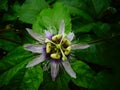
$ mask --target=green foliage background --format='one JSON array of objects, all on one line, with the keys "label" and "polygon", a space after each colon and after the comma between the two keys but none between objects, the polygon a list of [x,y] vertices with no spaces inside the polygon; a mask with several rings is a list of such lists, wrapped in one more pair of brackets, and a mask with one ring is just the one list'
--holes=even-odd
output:
[{"label": "green foliage background", "polygon": [[[0,90],[46,90],[50,89],[61,90],[61,89],[66,90],[119,90],[120,78],[120,37],[120,0],[0,0]],[[79,50],[72,52],[75,56],[76,60],[70,63],[77,74],[77,78],[75,79],[70,78],[68,74],[64,70],[60,70],[60,72],[55,82],[51,81],[50,72],[45,71],[41,68],[42,64],[36,66],[32,68],[25,68],[26,64],[36,56],[33,53],[23,50],[23,45],[27,43],[36,43],[26,31],[25,28],[33,28],[37,32],[43,35],[43,31],[46,29],[51,29],[55,31],[58,30],[60,22],[63,18],[65,21],[65,25],[66,33],[72,30],[75,34],[76,43],[86,43],[90,44],[90,48],[83,50]]]}]

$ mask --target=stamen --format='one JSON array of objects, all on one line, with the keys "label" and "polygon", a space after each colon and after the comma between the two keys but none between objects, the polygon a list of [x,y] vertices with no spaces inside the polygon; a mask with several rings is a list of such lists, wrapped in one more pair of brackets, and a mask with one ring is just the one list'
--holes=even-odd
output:
[{"label": "stamen", "polygon": [[54,53],[50,55],[52,57],[50,58],[56,59],[60,59],[60,55],[58,53]]},{"label": "stamen", "polygon": [[51,49],[51,43],[48,42],[46,46],[46,52],[49,53],[50,53]]},{"label": "stamen", "polygon": [[69,54],[71,50],[71,46],[68,46],[65,51],[65,55],[68,55]]},{"label": "stamen", "polygon": [[63,40],[66,36],[66,34],[63,34],[62,38],[60,42],[60,44],[61,44]]},{"label": "stamen", "polygon": [[66,49],[66,50],[71,51],[71,46],[68,46]]},{"label": "stamen", "polygon": [[[71,50],[71,45],[70,47],[71,43],[66,37],[65,39],[66,35],[67,34],[60,35],[62,34],[59,34],[54,36],[53,35],[52,40],[50,40],[47,38],[45,39],[45,43],[47,43],[46,46],[46,52],[49,53],[51,52],[52,54],[50,56],[51,58],[56,59],[61,59],[64,60],[62,61],[67,60],[67,56],[65,55],[69,55],[69,54]],[[64,48],[62,45],[66,45],[68,46]],[[61,56],[62,54],[62,58]]]},{"label": "stamen", "polygon": [[63,62],[65,60],[67,60],[67,58],[61,48],[60,49],[60,50],[62,54],[62,58]]},{"label": "stamen", "polygon": [[58,44],[55,46],[59,49],[62,47],[60,46],[62,45]]},{"label": "stamen", "polygon": [[55,45],[56,45],[56,44],[47,38],[45,39],[45,43],[49,42]]},{"label": "stamen", "polygon": [[60,34],[53,36],[52,39],[54,41],[58,40],[63,36]]},{"label": "stamen", "polygon": [[71,45],[71,43],[68,39],[64,38],[63,40],[63,44],[64,43],[67,45]]},{"label": "stamen", "polygon": [[70,45],[71,45],[71,42],[67,39],[65,43],[65,44]]}]

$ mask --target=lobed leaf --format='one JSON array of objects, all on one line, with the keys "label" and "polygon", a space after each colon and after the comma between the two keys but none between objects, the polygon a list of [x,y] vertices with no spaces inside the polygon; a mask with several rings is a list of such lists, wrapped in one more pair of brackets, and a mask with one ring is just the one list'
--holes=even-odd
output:
[{"label": "lobed leaf", "polygon": [[94,76],[94,72],[92,70],[88,65],[81,61],[75,61],[72,65],[72,67],[76,73],[77,74],[77,78],[76,79],[72,79],[73,83],[81,87],[89,88],[90,84],[91,84],[91,80],[93,80]]},{"label": "lobed leaf", "polygon": [[[51,90],[55,90],[53,89],[58,90],[70,90],[70,87],[69,89],[68,85],[70,78],[65,72],[62,72],[60,71],[58,76],[57,77],[55,81],[52,81],[51,77],[49,73],[45,73],[44,76],[44,80],[42,84],[41,85],[40,90],[45,90],[49,88]],[[49,82],[49,83],[48,84],[48,82]]]},{"label": "lobed leaf", "polygon": [[67,34],[70,30],[71,32],[71,25],[70,21],[71,21],[70,17],[69,12],[65,5],[61,3],[56,3],[52,9],[50,8],[46,9],[41,12],[37,18],[37,20],[33,25],[33,30],[34,30],[39,33],[43,35],[44,35],[43,32],[44,34],[44,30],[48,30],[54,33],[55,35],[58,31],[60,26],[61,21],[64,20],[65,24],[65,31]]},{"label": "lobed leaf", "polygon": [[24,89],[33,90],[38,90],[38,89],[40,85],[43,80],[43,71],[39,65],[36,66],[32,68],[28,68],[24,75],[23,79],[20,86],[20,90],[26,90]]},{"label": "lobed leaf", "polygon": [[32,56],[32,53],[29,52],[24,50],[23,47],[19,47],[17,48],[6,55],[7,56],[3,58],[0,62],[0,73],[1,73],[8,70],[18,64],[22,62],[27,59],[27,58]]},{"label": "lobed leaf", "polygon": [[25,60],[17,65],[16,65],[3,73],[3,74],[0,75],[0,87],[4,85],[7,85],[9,82],[15,75],[19,70],[25,67],[29,60],[30,59],[26,60]]}]

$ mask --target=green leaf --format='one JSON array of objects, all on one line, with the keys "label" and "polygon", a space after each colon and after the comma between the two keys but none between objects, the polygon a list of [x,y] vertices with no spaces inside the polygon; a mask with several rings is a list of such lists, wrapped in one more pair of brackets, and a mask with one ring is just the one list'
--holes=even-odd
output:
[{"label": "green leaf", "polygon": [[23,22],[31,24],[36,20],[36,16],[40,13],[41,10],[49,6],[48,5],[45,1],[46,0],[26,0],[21,7],[21,10],[17,12],[20,14],[19,18],[20,16],[19,20],[23,21]]},{"label": "green leaf", "polygon": [[[90,6],[92,6],[87,4],[89,3],[90,5],[90,1],[88,0],[83,0],[85,1],[81,0],[70,0],[72,1],[68,0],[58,0],[59,2],[63,2],[65,5],[66,3],[66,5],[69,10],[71,15],[74,16],[72,19],[79,17],[83,18],[85,20],[89,21],[93,21],[92,17],[90,15],[88,11],[87,13],[88,10],[91,11],[91,7]],[[85,7],[88,7],[89,6],[90,10],[87,8]]]},{"label": "green leaf", "polygon": [[20,86],[20,90],[27,90],[25,89],[30,90],[38,90],[38,89],[40,85],[43,80],[43,72],[40,66],[38,65],[32,68],[28,68],[28,70],[26,71]]},{"label": "green leaf", "polygon": [[84,25],[77,29],[75,33],[82,32],[90,32],[95,25],[95,23],[89,23],[91,24]]},{"label": "green leaf", "polygon": [[24,50],[23,47],[19,47],[9,53],[1,60],[0,61],[0,73],[1,73],[8,70],[8,69],[13,67],[18,64],[22,62],[28,58],[32,56],[32,53],[29,52]]},{"label": "green leaf", "polygon": [[20,21],[30,24],[33,24],[34,21],[35,23],[37,15],[39,15],[40,11],[43,10],[43,9],[48,7],[48,5],[45,0],[24,0],[26,1],[22,4],[24,5],[19,5],[21,4],[16,1],[12,7],[11,6],[12,10],[10,10],[14,12],[12,13],[6,13],[4,17],[5,20],[14,20],[18,18],[19,18]]},{"label": "green leaf", "polygon": [[90,67],[86,64],[81,61],[74,61],[76,62],[72,63],[72,67],[76,73],[77,74],[77,78],[76,79],[72,79],[73,83],[81,87],[89,88],[88,87],[90,86],[91,82],[91,79],[92,81],[94,77],[94,73]]},{"label": "green leaf", "polygon": [[12,42],[2,39],[0,39],[1,44],[0,42],[0,48],[4,49],[5,50],[10,51],[14,49],[14,48],[18,46],[18,44]]},{"label": "green leaf", "polygon": [[30,59],[26,59],[28,60],[25,60],[17,65],[16,65],[3,73],[3,74],[0,75],[0,87],[4,85],[7,85],[9,82],[14,76],[18,71],[25,67],[28,62]]},{"label": "green leaf", "polygon": [[87,43],[91,41],[92,41],[92,37],[88,34],[83,34],[79,35],[76,35],[77,38],[76,43],[82,43],[80,44],[84,43]]},{"label": "green leaf", "polygon": [[7,5],[8,1],[9,0],[1,0],[0,3],[0,10],[3,9],[1,10],[6,10],[7,12],[8,7],[8,3]]},{"label": "green leaf", "polygon": [[25,89],[30,90],[34,90],[32,89],[37,90],[38,90],[39,87],[43,79],[43,72],[40,66],[38,65],[32,68],[24,68],[18,71],[15,75],[10,81],[8,85],[6,85],[2,86],[2,90],[9,90],[7,89],[12,90],[27,90]]},{"label": "green leaf", "polygon": [[44,35],[44,30],[48,29],[49,28],[50,28],[55,31],[56,31],[55,27],[53,26],[52,19],[53,15],[52,17],[53,12],[50,8],[48,9],[46,9],[42,11],[41,12],[37,18],[36,22],[33,24],[33,30],[34,30],[39,33],[43,35]]},{"label": "green leaf", "polygon": [[65,31],[67,34],[70,30],[71,32],[71,22],[70,24],[71,19],[69,13],[69,12],[65,5],[61,3],[56,3],[52,9],[50,8],[43,10],[38,17],[37,20],[33,25],[33,30],[34,30],[39,33],[43,35],[45,29],[46,30],[53,31],[54,34],[56,34],[59,29],[60,24],[63,19],[65,22]]},{"label": "green leaf", "polygon": [[71,20],[70,16],[69,11],[66,6],[62,3],[56,3],[54,6],[53,10],[53,14],[54,24],[55,25],[57,30],[58,30],[61,22],[63,19],[65,22],[65,32],[68,33],[71,31]]},{"label": "green leaf", "polygon": [[96,23],[95,27],[93,29],[94,33],[99,37],[109,37],[111,34],[110,29],[110,25],[106,23],[103,23],[100,22]]},{"label": "green leaf", "polygon": [[106,61],[103,55],[104,55],[104,48],[106,48],[103,44],[99,43],[95,44],[91,44],[89,48],[82,50],[81,50],[74,52],[76,56],[76,58],[81,58],[81,59],[86,61],[89,62],[101,65]]},{"label": "green leaf", "polygon": [[[90,87],[91,89],[89,90],[107,90],[108,89],[115,90],[116,87],[114,86],[113,82],[114,82],[118,81],[114,79],[118,79],[115,77],[118,75],[114,76],[114,74],[103,71],[101,72],[99,72],[91,82],[92,82]],[[114,77],[116,78],[113,78]]]},{"label": "green leaf", "polygon": [[[19,44],[17,43],[16,42],[20,42],[20,38],[16,34],[16,33],[14,33],[13,31],[8,31],[8,32],[2,33],[2,35],[0,36],[0,41],[1,43],[0,43],[0,48],[1,48],[8,51],[10,51],[13,50],[15,47],[18,47]],[[12,41],[17,41],[15,42],[16,43],[12,42]],[[11,40],[13,40],[11,41]]]},{"label": "green leaf", "polygon": [[48,88],[52,90],[70,90],[68,86],[68,85],[70,78],[65,72],[60,71],[55,81],[52,81],[52,79],[50,75],[50,73],[46,72],[44,75],[44,80],[42,84],[41,85],[40,90],[47,90]]},{"label": "green leaf", "polygon": [[[83,10],[84,8],[86,8],[86,3],[85,3],[85,0],[84,1],[83,0],[72,0],[70,1],[70,0],[56,0],[60,2],[62,2],[65,3],[67,6],[72,6],[72,7],[80,9],[79,8]],[[88,0],[87,1],[88,2]],[[71,10],[72,11],[72,10]],[[73,12],[74,12],[74,11]],[[78,12],[79,13],[79,12]],[[74,14],[74,13],[73,14]]]},{"label": "green leaf", "polygon": [[[19,87],[23,79],[24,75],[26,71],[26,68],[21,68],[23,69],[20,69],[10,81],[8,84],[1,87],[2,90],[19,90]],[[11,87],[12,87],[12,88],[11,89]]]},{"label": "green leaf", "polygon": [[4,14],[3,20],[7,20],[10,21],[15,20],[20,16],[20,12],[21,6],[17,1],[12,5],[10,10],[12,11],[10,12],[8,12]]},{"label": "green leaf", "polygon": [[83,10],[77,8],[69,5],[67,7],[69,10],[71,14],[79,16],[85,19],[85,20],[92,21],[93,21],[92,17]]},{"label": "green leaf", "polygon": [[103,11],[107,9],[109,5],[111,0],[92,0],[93,5],[97,14],[99,14]]}]

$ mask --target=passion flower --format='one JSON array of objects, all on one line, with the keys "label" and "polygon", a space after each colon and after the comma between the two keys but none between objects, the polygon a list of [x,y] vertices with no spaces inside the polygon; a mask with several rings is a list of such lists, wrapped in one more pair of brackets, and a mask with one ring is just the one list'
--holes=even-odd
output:
[{"label": "passion flower", "polygon": [[72,78],[76,78],[76,74],[71,67],[70,63],[69,62],[71,51],[71,50],[82,49],[88,48],[90,46],[87,44],[72,44],[71,41],[72,41],[74,37],[74,33],[72,32],[71,31],[68,35],[66,34],[65,33],[65,25],[64,20],[62,20],[60,26],[58,33],[58,34],[55,35],[50,32],[46,30],[45,31],[45,36],[42,36],[30,29],[26,28],[26,29],[31,36],[38,41],[39,44],[28,44],[24,45],[25,50],[26,50],[30,51],[34,53],[38,53],[39,55],[34,59],[28,63],[26,67],[28,67],[26,68],[32,67],[46,60],[47,60],[51,69],[51,76],[53,81],[54,81],[59,71],[59,66],[61,66],[62,65],[66,71]]}]

